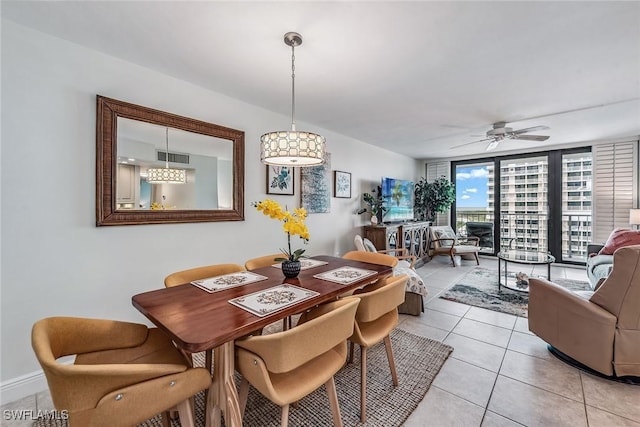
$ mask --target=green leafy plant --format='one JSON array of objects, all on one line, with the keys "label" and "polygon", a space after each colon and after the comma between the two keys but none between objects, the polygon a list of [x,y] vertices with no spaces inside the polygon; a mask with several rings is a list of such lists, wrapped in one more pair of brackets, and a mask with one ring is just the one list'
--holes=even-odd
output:
[{"label": "green leafy plant", "polygon": [[363,201],[367,204],[372,215],[377,217],[379,223],[381,222],[384,215],[388,210],[388,208],[384,206],[384,201],[382,195],[382,190],[381,186],[379,186],[371,191],[373,193],[363,193]]},{"label": "green leafy plant", "polygon": [[448,210],[455,200],[455,185],[445,177],[443,176],[430,183],[423,178],[415,184],[414,195],[415,195],[414,212],[418,219],[434,222],[437,213],[443,213]]}]

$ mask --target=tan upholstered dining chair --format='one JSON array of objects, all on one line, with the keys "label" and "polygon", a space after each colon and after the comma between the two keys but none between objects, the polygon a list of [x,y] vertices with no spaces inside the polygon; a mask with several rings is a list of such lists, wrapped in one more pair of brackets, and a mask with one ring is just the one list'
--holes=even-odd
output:
[{"label": "tan upholstered dining chair", "polygon": [[236,368],[242,376],[239,395],[241,413],[244,413],[250,384],[266,397],[281,407],[281,426],[287,427],[289,405],[306,396],[324,384],[326,388],[335,426],[342,426],[340,411],[333,375],[344,366],[347,354],[346,340],[352,335],[354,328],[354,320],[358,303],[357,299],[346,299],[325,304],[309,312],[303,317],[296,327],[285,331],[263,336],[253,336],[236,341]]},{"label": "tan upholstered dining chair", "polygon": [[246,271],[243,266],[236,264],[217,264],[205,266],[175,272],[165,277],[164,281],[165,287],[170,287],[192,282],[193,281],[241,271]]},{"label": "tan upholstered dining chair", "polygon": [[[393,275],[407,274],[409,277],[405,294],[405,301],[398,309],[399,313],[419,316],[424,310],[424,297],[429,293],[423,279],[415,270],[414,265],[417,258],[414,256],[395,256],[398,260],[397,265],[393,267]],[[394,251],[376,251],[375,247],[371,241],[356,234],[354,239],[354,243],[358,251],[362,251],[376,253],[388,253]]]},{"label": "tan upholstered dining chair", "polygon": [[404,302],[405,294],[405,287],[408,280],[408,275],[400,275],[385,278],[374,285],[375,289],[365,293],[355,294],[343,299],[359,299],[360,303],[356,312],[354,332],[350,339],[350,352],[349,361],[353,361],[353,344],[358,344],[361,351],[361,411],[360,418],[363,424],[366,420],[366,395],[367,349],[380,342],[384,341],[392,379],[393,385],[397,386],[398,382],[390,337],[391,331],[397,326],[399,317],[397,307]]},{"label": "tan upholstered dining chair", "polygon": [[355,251],[349,251],[342,256],[342,258],[347,259],[375,264],[383,265],[391,267],[395,267],[398,263],[398,259],[392,256],[380,253],[371,252]]},{"label": "tan upholstered dining chair", "polygon": [[[36,322],[32,329],[32,345],[37,358],[44,371],[55,408],[68,411],[70,427],[115,426],[132,426],[177,406],[182,426],[194,426],[193,409],[190,398],[199,391],[208,388],[211,382],[211,375],[204,368],[192,368],[190,363],[174,346],[170,339],[159,330],[140,324],[109,320],[66,317],[49,317]],[[74,364],[58,363],[57,358],[76,354]]]},{"label": "tan upholstered dining chair", "polygon": [[248,270],[253,270],[259,268],[270,266],[279,262],[274,260],[277,258],[285,258],[285,254],[279,253],[277,254],[272,254],[250,259],[245,262],[245,268]]}]

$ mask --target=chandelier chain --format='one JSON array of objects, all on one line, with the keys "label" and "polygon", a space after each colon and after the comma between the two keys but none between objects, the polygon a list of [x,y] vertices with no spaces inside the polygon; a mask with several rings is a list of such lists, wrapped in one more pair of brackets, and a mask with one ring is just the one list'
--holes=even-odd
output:
[{"label": "chandelier chain", "polygon": [[292,72],[292,131],[295,131],[295,43],[292,43],[291,47],[292,51],[292,68],[291,66]]}]

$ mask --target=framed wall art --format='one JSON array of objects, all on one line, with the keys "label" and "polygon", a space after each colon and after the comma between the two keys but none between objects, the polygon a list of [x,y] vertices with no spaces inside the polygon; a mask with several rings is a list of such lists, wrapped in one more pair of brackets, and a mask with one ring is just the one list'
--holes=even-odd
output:
[{"label": "framed wall art", "polygon": [[301,169],[301,206],[306,209],[308,213],[329,213],[331,204],[331,177],[330,154],[325,152],[325,161],[322,165],[311,167],[305,167]]},{"label": "framed wall art", "polygon": [[266,165],[267,175],[266,179],[267,183],[267,187],[266,194],[289,195],[294,195],[295,185],[295,176],[293,167],[285,166]]},{"label": "framed wall art", "polygon": [[334,197],[339,198],[351,198],[351,173],[336,170],[334,173]]}]

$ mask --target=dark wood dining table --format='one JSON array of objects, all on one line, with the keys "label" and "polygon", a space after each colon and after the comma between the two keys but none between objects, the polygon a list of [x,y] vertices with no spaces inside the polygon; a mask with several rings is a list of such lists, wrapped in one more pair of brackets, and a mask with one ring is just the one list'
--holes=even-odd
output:
[{"label": "dark wood dining table", "polygon": [[[213,365],[213,382],[207,394],[206,426],[221,426],[221,414],[225,419],[227,426],[241,426],[242,420],[234,378],[234,340],[256,331],[274,322],[305,311],[319,304],[333,300],[341,295],[375,281],[380,277],[392,274],[392,267],[327,256],[315,256],[311,258],[328,263],[301,271],[297,278],[290,279],[283,276],[281,269],[270,266],[252,270],[253,272],[267,277],[267,279],[210,293],[188,283],[182,285],[145,292],[132,297],[132,304],[156,326],[170,336],[178,347],[188,353],[206,352],[206,366],[210,372]],[[315,291],[318,295],[278,311],[260,317],[229,303],[231,299],[270,288],[284,283]],[[373,274],[347,285],[321,279],[313,276],[344,266],[349,266],[372,271]]]}]

